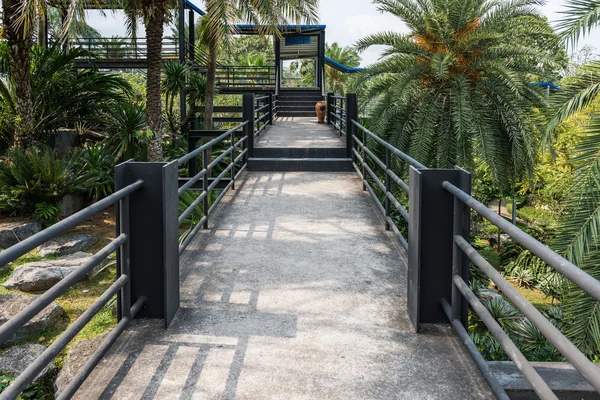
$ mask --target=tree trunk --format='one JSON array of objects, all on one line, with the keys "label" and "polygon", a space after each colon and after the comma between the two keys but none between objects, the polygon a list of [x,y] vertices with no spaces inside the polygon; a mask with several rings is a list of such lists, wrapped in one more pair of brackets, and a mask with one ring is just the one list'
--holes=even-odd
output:
[{"label": "tree trunk", "polygon": [[35,127],[32,96],[31,88],[30,63],[30,55],[32,44],[32,30],[24,31],[23,24],[18,24],[16,21],[19,15],[17,11],[19,4],[11,0],[2,0],[3,11],[3,36],[7,40],[9,47],[9,51],[11,75],[15,94],[15,117],[14,146],[26,148],[32,146],[35,141]]},{"label": "tree trunk", "polygon": [[215,90],[216,79],[217,57],[218,47],[216,41],[211,38],[209,41],[208,60],[207,71],[207,78],[205,99],[204,126],[204,130],[213,130],[213,117]]},{"label": "tree trunk", "polygon": [[152,136],[149,141],[148,146],[148,161],[158,162],[163,161],[162,136],[162,113],[161,90],[162,45],[162,41],[165,19],[165,12],[161,12],[159,4],[154,3],[154,9],[150,10],[145,19],[147,47],[147,72],[146,95],[146,107],[147,123],[149,128],[152,132]]}]

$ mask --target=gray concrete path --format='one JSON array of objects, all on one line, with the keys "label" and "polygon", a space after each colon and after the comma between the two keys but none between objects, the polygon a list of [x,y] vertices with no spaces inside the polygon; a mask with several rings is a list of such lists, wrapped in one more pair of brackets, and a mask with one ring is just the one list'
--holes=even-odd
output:
[{"label": "gray concrete path", "polygon": [[238,190],[227,195],[208,231],[200,233],[181,258],[182,306],[169,330],[162,330],[160,321],[138,321],[123,335],[77,395],[79,399],[407,399],[489,399],[493,397],[476,368],[449,326],[430,326],[421,335],[414,334],[406,312],[406,263],[398,244],[390,233],[385,231],[381,220],[355,174],[339,173],[255,173],[245,173]]},{"label": "gray concrete path", "polygon": [[325,124],[319,124],[316,117],[281,117],[276,120],[259,138],[255,146],[260,147],[306,148],[342,148],[346,146],[344,139],[339,134],[331,125]]}]

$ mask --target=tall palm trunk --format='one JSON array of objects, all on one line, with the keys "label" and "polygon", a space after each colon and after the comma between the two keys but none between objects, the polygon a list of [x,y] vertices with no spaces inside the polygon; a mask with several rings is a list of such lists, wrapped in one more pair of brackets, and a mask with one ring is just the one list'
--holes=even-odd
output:
[{"label": "tall palm trunk", "polygon": [[7,40],[9,47],[9,51],[11,75],[15,94],[15,116],[16,114],[14,137],[14,146],[26,148],[31,146],[35,141],[34,117],[30,75],[30,53],[32,45],[32,32],[23,30],[23,24],[17,24],[16,20],[18,17],[18,1],[10,0],[2,0],[3,11],[3,36]]},{"label": "tall palm trunk", "polygon": [[163,161],[162,136],[161,72],[162,60],[162,41],[165,19],[165,12],[159,11],[160,5],[155,3],[154,7],[145,18],[147,46],[147,71],[146,102],[147,124],[152,133],[148,146],[148,161]]},{"label": "tall palm trunk", "polygon": [[213,130],[213,117],[215,90],[216,78],[217,58],[218,46],[216,42],[217,41],[210,37],[209,42],[208,57],[206,90],[205,99],[204,128],[206,130]]}]

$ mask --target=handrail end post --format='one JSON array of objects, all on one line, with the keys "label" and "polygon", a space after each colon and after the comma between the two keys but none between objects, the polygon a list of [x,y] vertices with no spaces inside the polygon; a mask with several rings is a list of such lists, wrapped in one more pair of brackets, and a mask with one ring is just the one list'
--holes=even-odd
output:
[{"label": "handrail end post", "polygon": [[346,119],[345,123],[346,127],[346,135],[347,159],[352,157],[353,136],[356,128],[352,121],[358,121],[358,105],[357,94],[353,93],[347,93],[346,96],[345,107],[346,105]]},{"label": "handrail end post", "polygon": [[[139,180],[145,181],[143,187],[130,195],[126,203],[126,210],[119,211],[120,219],[119,224],[120,230],[127,229],[127,233],[129,260],[120,259],[121,273],[129,273],[129,286],[125,292],[130,298],[119,301],[123,306],[134,303],[143,296],[147,299],[144,308],[137,313],[136,318],[156,318],[165,320],[165,326],[169,325],[179,307],[180,298],[179,285],[178,217],[178,162],[164,163],[151,163],[127,162],[115,167],[115,182],[117,190]],[[121,309],[121,316],[129,314],[130,310],[124,313]]]},{"label": "handrail end post", "polygon": [[[454,196],[443,189],[442,182],[447,181],[464,189],[470,190],[470,175],[466,171],[459,169],[417,169],[411,165],[409,172],[409,208],[408,241],[409,245],[408,264],[408,295],[407,304],[409,317],[416,331],[419,332],[422,324],[433,323],[448,323],[448,319],[440,305],[440,298],[452,299],[452,289],[454,237]],[[464,280],[468,282],[468,268],[461,262],[457,267]],[[460,227],[463,234],[468,231],[468,224]],[[469,220],[461,215],[461,221],[463,224]],[[456,303],[454,307],[460,307],[461,315],[464,308]]]},{"label": "handrail end post", "polygon": [[247,141],[246,145],[248,150],[246,157],[246,163],[248,159],[253,157],[254,149],[254,127],[255,123],[254,118],[255,115],[254,110],[254,93],[244,93],[242,100],[242,106],[243,110],[242,112],[243,122],[247,122],[244,128],[245,136],[247,136]]}]

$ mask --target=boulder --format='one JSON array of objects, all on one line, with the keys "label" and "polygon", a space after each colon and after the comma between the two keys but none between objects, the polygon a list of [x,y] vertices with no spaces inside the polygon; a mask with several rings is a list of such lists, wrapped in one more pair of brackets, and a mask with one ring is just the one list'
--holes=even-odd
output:
[{"label": "boulder", "polygon": [[74,235],[56,238],[45,243],[38,248],[40,255],[43,257],[59,255],[67,255],[83,251],[88,249],[95,243],[95,239],[92,235],[86,234],[80,234],[78,235]]},{"label": "boulder", "polygon": [[[12,377],[17,377],[46,350],[45,346],[38,344],[25,344],[27,345],[15,346],[0,352],[0,371]],[[48,366],[41,371],[35,379],[38,380],[43,378],[56,372],[57,368],[52,361]]]},{"label": "boulder", "polygon": [[70,348],[66,357],[62,368],[58,375],[54,385],[55,393],[56,398],[62,392],[81,369],[89,358],[98,348],[105,339],[111,330],[108,331],[96,337],[89,340],[82,340],[76,343]]},{"label": "boulder", "polygon": [[84,196],[79,194],[74,194],[72,195],[70,194],[63,197],[59,205],[61,216],[65,218],[83,209],[85,202]]},{"label": "boulder", "polygon": [[[0,343],[0,346],[37,334],[59,323],[65,314],[63,309],[57,303],[53,302],[30,320],[22,327],[5,343]],[[0,296],[0,326],[7,322],[11,318],[34,301],[39,296],[20,294],[11,294]]]},{"label": "boulder", "polygon": [[[59,259],[46,260],[28,263],[18,267],[14,270],[9,278],[3,285],[6,289],[20,290],[26,292],[33,292],[47,290],[85,263],[92,255],[88,253],[78,252]],[[108,264],[104,261],[94,268],[84,276],[84,279],[89,279],[93,277]]]},{"label": "boulder", "polygon": [[28,222],[22,223],[8,223],[0,224],[0,247],[5,249],[14,245],[34,235],[42,230],[42,225],[38,222]]}]

